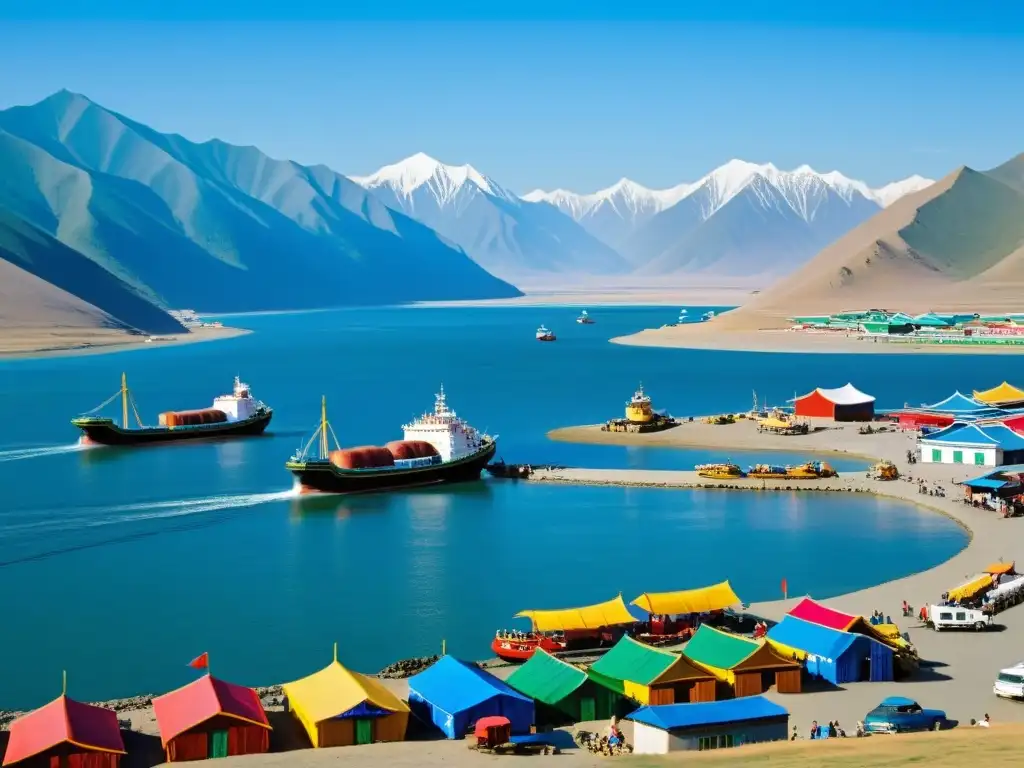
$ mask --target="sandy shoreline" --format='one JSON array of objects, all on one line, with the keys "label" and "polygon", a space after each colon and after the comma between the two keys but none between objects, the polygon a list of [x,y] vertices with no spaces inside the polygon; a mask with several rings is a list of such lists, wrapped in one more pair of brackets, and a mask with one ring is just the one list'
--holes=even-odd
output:
[{"label": "sandy shoreline", "polygon": [[[79,356],[132,350],[151,349],[222,340],[252,333],[247,329],[232,327],[197,327],[188,332],[161,336],[129,335],[119,331],[106,331],[98,330],[93,332],[71,331],[64,333],[58,330],[30,331],[6,329],[0,332],[0,360]],[[147,342],[146,338],[153,338],[153,342]]]},{"label": "sandy shoreline", "polygon": [[629,335],[611,339],[612,343],[635,346],[724,351],[814,354],[897,354],[922,353],[954,355],[969,354],[1024,354],[1024,346],[974,346],[881,341],[853,336],[809,333],[775,329],[757,330],[739,330],[723,329],[713,322],[698,323],[654,329],[648,329]]},{"label": "sandy shoreline", "polygon": [[[555,430],[549,437],[568,441],[766,451],[808,452],[808,459],[826,452],[892,460],[913,481],[873,481],[856,472],[835,479],[777,483],[797,490],[812,485],[837,491],[870,493],[907,502],[950,517],[970,533],[968,545],[953,557],[928,570],[827,600],[828,605],[861,616],[880,609],[909,631],[924,663],[915,679],[888,684],[863,683],[844,685],[842,689],[787,696],[772,692],[768,695],[790,709],[795,724],[838,718],[851,723],[859,719],[884,696],[896,694],[918,699],[923,705],[944,708],[951,717],[965,722],[989,712],[994,720],[1024,722],[1024,706],[994,697],[991,685],[999,669],[1021,661],[1019,638],[1024,628],[1024,609],[1012,608],[995,617],[1000,630],[981,633],[936,633],[900,616],[904,598],[917,609],[996,560],[1014,560],[1024,553],[1024,532],[1019,519],[1001,519],[996,513],[964,505],[962,490],[952,482],[978,475],[982,467],[906,463],[906,451],[914,445],[913,436],[897,431],[859,435],[857,425],[834,425],[802,437],[757,433],[755,424],[741,422],[718,426],[694,422],[664,432],[640,435],[600,432],[599,427],[577,427]],[[729,485],[754,490],[762,481],[740,480],[716,481],[697,477],[693,471],[570,469],[538,472],[530,481],[600,483],[687,488]],[[776,621],[803,596],[751,605],[751,612]],[[919,494],[917,480],[945,489],[946,498]]]}]

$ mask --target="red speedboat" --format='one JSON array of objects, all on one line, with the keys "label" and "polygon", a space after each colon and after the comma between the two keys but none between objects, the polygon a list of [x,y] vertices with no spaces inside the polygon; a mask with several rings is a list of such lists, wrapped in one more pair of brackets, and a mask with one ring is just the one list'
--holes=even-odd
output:
[{"label": "red speedboat", "polygon": [[515,662],[520,662],[528,660],[538,648],[554,653],[566,650],[567,645],[564,636],[508,631],[499,631],[492,642],[491,647],[496,656],[506,661]]}]

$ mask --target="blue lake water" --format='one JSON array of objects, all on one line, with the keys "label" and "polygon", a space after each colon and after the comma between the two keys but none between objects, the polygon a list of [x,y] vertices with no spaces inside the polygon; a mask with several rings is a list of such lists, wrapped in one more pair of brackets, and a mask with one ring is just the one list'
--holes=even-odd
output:
[{"label": "blue lake water", "polygon": [[[878,397],[880,407],[937,400],[951,393],[1024,378],[1024,359],[1014,357],[781,355],[649,349],[607,344],[608,338],[675,320],[674,308],[590,308],[597,325],[575,325],[576,308],[387,308],[244,317],[232,321],[256,332],[223,342],[111,354],[0,363],[0,484],[0,585],[5,614],[0,661],[0,707],[36,705],[55,695],[64,668],[78,697],[99,698],[166,689],[188,680],[187,660],[208,650],[216,674],[253,685],[301,676],[327,662],[336,640],[345,663],[370,672],[399,657],[436,651],[444,637],[452,653],[483,658],[494,631],[521,608],[571,605],[728,579],[748,602],[776,597],[783,576],[792,592],[827,597],[941,563],[966,543],[964,532],[946,519],[905,504],[858,496],[809,496],[530,485],[490,480],[455,488],[341,499],[294,500],[283,462],[317,425],[320,395],[325,394],[334,431],[345,444],[381,443],[401,435],[401,424],[429,407],[441,381],[454,408],[476,426],[499,435],[499,452],[506,460],[597,467],[683,468],[727,456],[706,451],[585,446],[549,442],[548,429],[617,417],[640,379],[658,406],[677,415],[748,409],[754,388],[762,402],[779,403],[816,386],[854,384]],[[271,434],[259,439],[129,450],[75,450],[70,417],[95,406],[116,391],[123,370],[146,421],[162,410],[205,406],[240,374],[275,411]],[[741,462],[809,459],[805,454],[732,453]],[[541,322],[558,332],[557,344],[537,344],[532,335]],[[842,471],[863,469],[862,461],[829,459]]]}]

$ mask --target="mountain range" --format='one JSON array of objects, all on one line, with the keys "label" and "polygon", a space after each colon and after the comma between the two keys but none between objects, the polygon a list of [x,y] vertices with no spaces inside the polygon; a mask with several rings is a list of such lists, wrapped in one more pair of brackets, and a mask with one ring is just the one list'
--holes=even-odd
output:
[{"label": "mountain range", "polygon": [[529,192],[524,199],[552,204],[622,254],[639,274],[653,276],[679,274],[695,276],[776,278],[791,272],[829,243],[903,196],[927,187],[933,182],[917,175],[876,189],[834,171],[822,174],[805,165],[791,171],[781,171],[771,164],[760,165],[733,159],[693,183],[684,183],[665,190],[650,190],[626,179],[597,193],[582,195],[564,190]]},{"label": "mountain range", "polygon": [[[89,305],[94,322],[150,333],[179,328],[162,309],[187,307],[202,311],[232,312],[271,309],[291,309],[435,299],[497,298],[521,295],[517,288],[489,274],[453,244],[419,222],[388,207],[361,186],[321,165],[309,167],[271,158],[252,147],[238,147],[216,140],[196,144],[174,134],[163,134],[66,90],[36,104],[0,111],[0,208],[7,222],[0,227],[0,258],[58,290],[37,305],[41,314],[61,294],[66,307],[82,308],[63,293]],[[32,322],[31,317],[13,318],[9,309],[3,321],[9,324]],[[26,291],[44,283],[22,280]],[[22,301],[23,315],[33,302]]]},{"label": "mountain range", "polygon": [[992,312],[1017,311],[1024,291],[1024,155],[1020,155],[985,173],[962,166],[932,185],[896,200],[881,212],[832,243],[792,275],[759,294],[748,303],[713,320],[713,327],[731,331],[787,327],[789,318],[799,314],[833,313],[844,309],[881,306],[908,312],[947,311]]},{"label": "mountain range", "polygon": [[395,164],[386,166],[369,176],[353,178],[390,208],[407,214],[460,246],[479,264],[493,274],[512,281],[555,275],[564,280],[568,277],[621,274],[630,271],[630,265],[612,248],[553,206],[520,198],[469,165],[457,166],[446,165],[422,152]]}]

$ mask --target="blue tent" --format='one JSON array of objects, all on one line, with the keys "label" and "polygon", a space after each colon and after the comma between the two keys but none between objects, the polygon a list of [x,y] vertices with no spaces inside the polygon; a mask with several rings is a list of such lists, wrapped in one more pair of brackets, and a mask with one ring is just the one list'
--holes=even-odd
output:
[{"label": "blue tent", "polygon": [[513,733],[527,733],[534,721],[534,702],[489,673],[471,664],[446,655],[426,670],[409,679],[409,703],[412,713],[425,723],[432,723],[451,739],[462,738],[481,716],[504,716],[510,720]]},{"label": "blue tent", "polygon": [[[836,685],[868,679],[872,681],[890,681],[894,679],[893,653],[891,648],[867,636],[833,629],[788,615],[768,631],[768,640],[807,654],[806,667],[809,674],[826,680]],[[869,673],[864,675],[865,661],[869,662]]]},{"label": "blue tent", "polygon": [[769,718],[788,717],[789,713],[785,708],[761,696],[750,696],[741,698],[710,702],[643,706],[627,717],[628,719],[666,730],[757,720]]}]

